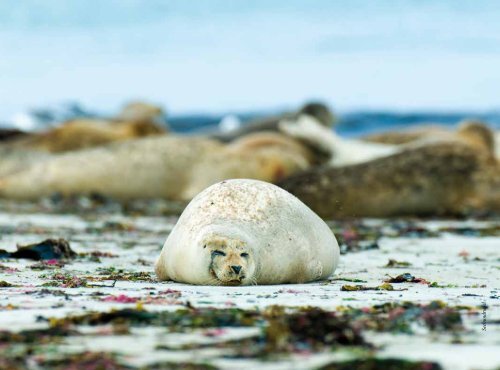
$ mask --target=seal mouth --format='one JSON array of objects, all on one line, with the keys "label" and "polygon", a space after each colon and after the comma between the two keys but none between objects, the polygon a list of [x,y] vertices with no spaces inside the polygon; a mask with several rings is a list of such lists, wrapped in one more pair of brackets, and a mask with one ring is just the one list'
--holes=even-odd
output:
[{"label": "seal mouth", "polygon": [[246,276],[245,275],[238,277],[240,278],[229,280],[222,280],[218,277],[213,269],[210,269],[210,273],[212,277],[216,279],[221,285],[228,286],[237,286],[242,285],[243,278],[244,280]]},{"label": "seal mouth", "polygon": [[222,284],[228,286],[238,286],[242,284],[241,280],[237,280],[237,279],[235,280],[225,281],[221,281]]}]

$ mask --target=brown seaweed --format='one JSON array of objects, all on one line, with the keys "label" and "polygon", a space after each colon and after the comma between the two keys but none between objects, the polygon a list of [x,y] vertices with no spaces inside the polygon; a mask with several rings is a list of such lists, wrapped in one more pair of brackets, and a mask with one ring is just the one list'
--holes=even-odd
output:
[{"label": "brown seaweed", "polygon": [[7,259],[11,258],[16,259],[49,260],[68,259],[75,258],[77,254],[70,248],[69,242],[62,238],[60,239],[47,239],[39,243],[23,246],[18,246],[16,252],[8,252],[4,250],[0,250],[0,259]]}]

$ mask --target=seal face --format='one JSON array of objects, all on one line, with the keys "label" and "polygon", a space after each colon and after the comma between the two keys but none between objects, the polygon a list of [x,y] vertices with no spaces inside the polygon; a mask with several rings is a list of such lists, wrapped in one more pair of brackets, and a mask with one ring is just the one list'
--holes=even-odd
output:
[{"label": "seal face", "polygon": [[185,283],[205,285],[239,285],[299,283],[321,279],[330,276],[338,264],[339,252],[337,241],[328,226],[312,211],[294,196],[272,184],[255,180],[238,179],[224,181],[211,186],[196,196],[185,209],[178,222],[167,239],[156,264],[156,272],[159,280],[172,280]]},{"label": "seal face", "polygon": [[238,239],[215,235],[213,235],[205,241],[203,247],[210,256],[209,271],[216,283],[223,285],[244,285],[252,282],[255,270],[255,266],[252,252],[244,241]]}]

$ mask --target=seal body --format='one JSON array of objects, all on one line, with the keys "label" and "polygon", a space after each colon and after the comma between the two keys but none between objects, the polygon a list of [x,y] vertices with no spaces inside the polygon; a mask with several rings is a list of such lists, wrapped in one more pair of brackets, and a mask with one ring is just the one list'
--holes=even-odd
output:
[{"label": "seal body", "polygon": [[166,129],[151,121],[115,121],[85,118],[68,121],[57,127],[48,130],[44,132],[23,136],[17,139],[12,139],[2,145],[13,150],[33,150],[52,153],[60,153],[103,145],[114,142],[129,140],[141,137],[166,134]]},{"label": "seal body", "polygon": [[346,166],[366,162],[374,159],[391,155],[400,151],[401,149],[394,145],[374,143],[353,139],[346,139],[342,138],[331,129],[323,125],[316,119],[309,115],[302,114],[294,119],[285,119],[279,122],[279,127],[282,132],[315,148],[326,154],[329,158],[329,165],[335,167]]},{"label": "seal body", "polygon": [[156,198],[185,201],[190,200],[203,189],[222,180],[233,178],[250,178],[273,182],[278,181],[293,173],[309,167],[308,154],[299,148],[276,141],[274,145],[255,146],[249,138],[231,145],[226,145],[213,140],[191,137],[178,137],[171,135],[156,136],[114,143],[98,147],[54,155],[43,161],[28,165],[32,156],[26,158],[10,155],[11,160],[0,159],[0,197],[15,199],[35,199],[57,193],[65,196],[95,193],[121,200]]},{"label": "seal body", "polygon": [[289,112],[279,115],[260,119],[252,120],[237,128],[224,132],[213,133],[211,137],[223,142],[229,142],[249,134],[265,131],[268,132],[281,132],[279,122],[285,119],[294,119],[301,115],[306,115],[315,119],[320,124],[326,127],[332,127],[335,121],[335,117],[328,106],[320,102],[310,102],[302,106],[297,112]]},{"label": "seal body", "polygon": [[339,248],[334,235],[325,222],[293,195],[274,185],[256,180],[239,179],[224,181],[211,186],[199,194],[190,202],[166,241],[156,264],[156,272],[159,279],[204,285],[235,285],[301,283],[325,278],[331,275],[337,266],[339,257]]},{"label": "seal body", "polygon": [[481,173],[488,160],[482,153],[464,143],[451,142],[417,147],[394,155],[355,165],[335,168],[326,166],[312,169],[290,177],[277,184],[298,197],[322,217],[333,218],[374,217],[390,217],[406,215],[439,215],[460,214],[470,206],[470,202],[477,194],[477,175]]}]

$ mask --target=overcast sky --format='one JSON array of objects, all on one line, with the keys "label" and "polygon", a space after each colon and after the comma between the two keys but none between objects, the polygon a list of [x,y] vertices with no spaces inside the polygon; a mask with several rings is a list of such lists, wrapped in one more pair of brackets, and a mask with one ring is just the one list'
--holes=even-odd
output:
[{"label": "overcast sky", "polygon": [[71,0],[18,0],[0,2],[0,120],[23,110],[72,100],[81,102],[91,108],[110,111],[129,99],[142,98],[165,105],[170,112],[217,112],[266,109],[292,106],[312,98],[322,98],[340,110],[367,109],[411,110],[487,110],[500,108],[500,1],[402,1],[261,0],[243,1]]}]

